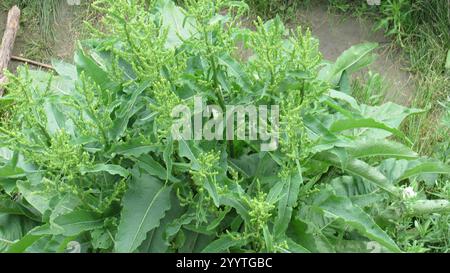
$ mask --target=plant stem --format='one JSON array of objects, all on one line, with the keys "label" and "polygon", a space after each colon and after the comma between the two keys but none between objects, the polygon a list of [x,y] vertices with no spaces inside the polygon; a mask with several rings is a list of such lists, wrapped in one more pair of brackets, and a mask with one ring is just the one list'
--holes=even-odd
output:
[{"label": "plant stem", "polygon": [[450,213],[450,202],[447,200],[418,200],[407,205],[410,210],[409,214],[416,216],[418,215],[422,215],[436,213]]}]

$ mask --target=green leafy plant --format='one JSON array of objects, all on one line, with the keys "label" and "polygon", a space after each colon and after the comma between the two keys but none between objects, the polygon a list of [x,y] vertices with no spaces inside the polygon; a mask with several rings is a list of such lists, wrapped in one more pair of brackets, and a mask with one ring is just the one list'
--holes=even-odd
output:
[{"label": "green leafy plant", "polygon": [[260,16],[264,18],[271,18],[277,15],[279,15],[287,19],[295,12],[297,8],[301,7],[305,7],[309,5],[311,1],[309,0],[294,1],[292,0],[246,0],[245,2],[250,6],[251,10],[256,12]]},{"label": "green leafy plant", "polygon": [[413,20],[413,1],[405,0],[388,0],[381,5],[381,12],[383,15],[383,17],[379,24],[377,28],[385,30],[387,35],[394,36],[401,45],[403,45],[403,40],[406,35],[412,31],[408,28],[414,27]]},{"label": "green leafy plant", "polygon": [[[333,63],[322,60],[317,41],[308,30],[288,31],[279,18],[266,22],[256,21],[254,30],[240,28],[240,16],[247,11],[247,5],[241,2],[222,0],[187,0],[182,8],[167,0],[154,1],[100,0],[94,6],[104,14],[105,33],[92,28],[93,38],[80,44],[72,65],[55,60],[55,74],[21,68],[17,76],[9,75],[8,94],[0,100],[6,111],[0,129],[0,222],[0,250],[10,252],[62,252],[75,243],[85,252],[369,252],[374,251],[399,252],[404,250],[390,236],[391,220],[435,213],[444,215],[450,211],[449,201],[442,196],[427,200],[421,185],[432,176],[450,174],[450,167],[436,160],[420,157],[410,149],[413,143],[398,129],[406,117],[424,112],[391,103],[375,106],[360,104],[353,98],[348,83],[350,74],[373,62],[376,44],[355,45]],[[192,105],[194,96],[201,96],[205,104],[230,105],[280,105],[279,149],[272,152],[260,151],[260,141],[174,140],[171,134],[172,108],[180,104]],[[239,55],[239,44],[253,51],[249,59]]]},{"label": "green leafy plant", "polygon": [[407,135],[414,140],[417,152],[430,155],[435,145],[439,144],[440,139],[447,136],[439,134],[441,130],[435,126],[443,115],[438,102],[445,100],[449,92],[449,75],[446,71],[446,63],[450,41],[450,36],[448,30],[450,26],[450,1],[432,0],[428,1],[420,0],[415,1],[407,0],[394,0],[380,1],[380,5],[368,6],[366,1],[350,0],[334,0],[329,2],[329,6],[334,10],[344,12],[348,15],[363,18],[369,17],[378,22],[374,29],[384,30],[385,34],[392,38],[391,47],[396,49],[395,54],[401,53],[400,58],[405,57],[406,67],[413,74],[417,89],[414,93],[412,105],[417,108],[430,109],[427,114],[414,116],[407,121],[404,127]]}]

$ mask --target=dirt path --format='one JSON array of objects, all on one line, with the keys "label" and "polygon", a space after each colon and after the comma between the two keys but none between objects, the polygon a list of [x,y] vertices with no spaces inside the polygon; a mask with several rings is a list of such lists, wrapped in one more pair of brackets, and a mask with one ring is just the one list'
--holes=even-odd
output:
[{"label": "dirt path", "polygon": [[75,6],[70,6],[65,2],[59,6],[58,12],[58,16],[55,23],[55,43],[53,47],[53,50],[55,57],[70,61],[72,60],[76,45],[77,40],[82,37],[81,28],[82,30],[83,19],[79,11],[80,8]]}]

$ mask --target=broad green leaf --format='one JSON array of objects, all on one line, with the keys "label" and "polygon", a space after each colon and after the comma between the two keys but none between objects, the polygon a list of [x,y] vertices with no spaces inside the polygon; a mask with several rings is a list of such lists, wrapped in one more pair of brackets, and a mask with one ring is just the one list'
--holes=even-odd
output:
[{"label": "broad green leaf", "polygon": [[185,240],[184,245],[180,248],[179,249],[179,253],[200,253],[210,244],[216,239],[216,236],[202,234],[187,230],[184,230],[185,236]]},{"label": "broad green leaf", "polygon": [[275,221],[274,228],[274,237],[278,239],[287,229],[292,216],[293,208],[296,204],[301,184],[303,184],[303,179],[302,174],[296,173],[283,181],[284,184],[283,193],[285,193],[280,199],[278,203],[278,213]]},{"label": "broad green leaf", "polygon": [[273,187],[270,190],[265,201],[271,204],[273,204],[279,201],[285,193],[284,190],[284,183],[275,183]]},{"label": "broad green leaf", "polygon": [[333,179],[330,183],[334,191],[337,195],[342,196],[351,197],[361,195],[366,195],[372,193],[376,189],[375,185],[364,180],[359,177],[349,176],[341,176]]},{"label": "broad green leaf", "polygon": [[52,65],[55,70],[60,76],[74,80],[77,80],[78,78],[77,70],[75,65],[67,63],[61,60],[56,59],[52,59]]},{"label": "broad green leaf", "polygon": [[[406,198],[406,180],[424,185],[435,196],[446,197],[436,180],[450,174],[449,166],[420,157],[409,148],[414,146],[401,129],[401,124],[408,116],[425,112],[388,102],[379,106],[360,104],[352,95],[351,73],[368,66],[375,58],[376,43],[368,43],[354,46],[343,53],[335,63],[321,62],[317,40],[306,33],[292,34],[279,17],[252,28],[240,28],[238,15],[246,9],[246,4],[233,1],[201,1],[187,11],[170,0],[150,1],[118,1],[113,4],[102,1],[101,9],[111,28],[96,39],[85,41],[75,54],[74,65],[54,59],[55,72],[19,70],[9,83],[7,96],[0,100],[6,114],[0,125],[0,226],[0,251],[23,252],[65,252],[69,241],[80,243],[82,251],[109,252],[310,252],[371,251],[369,245],[395,252],[400,250],[386,233],[400,219],[407,225],[420,215],[426,225],[429,214],[448,214],[450,205],[448,200],[419,200],[430,192],[424,190],[415,198]],[[217,103],[219,96],[224,104],[249,106],[283,104],[281,127],[294,130],[280,135],[280,143],[284,146],[299,125],[302,156],[296,159],[285,149],[260,153],[259,141],[241,140],[182,140],[175,144],[170,134],[162,135],[167,109],[151,107],[165,100],[169,106],[175,100],[164,91],[170,91],[189,106],[194,95],[201,95],[205,103]],[[214,170],[218,174],[206,175],[203,182],[193,181],[195,172],[201,171],[200,156],[211,150],[220,151],[221,157]],[[273,207],[266,222],[262,223],[256,214],[255,199],[261,197]],[[241,57],[229,45],[253,50]],[[63,130],[70,138],[69,144],[55,137]],[[148,41],[161,48],[142,48]],[[409,239],[416,240],[416,228]],[[72,156],[83,152],[78,161]],[[431,247],[442,247],[441,241]]]},{"label": "broad green leaf", "polygon": [[212,242],[201,251],[203,253],[221,253],[228,252],[228,250],[232,247],[238,247],[243,245],[246,243],[245,240],[238,240],[229,235],[225,235]]},{"label": "broad green leaf", "polygon": [[13,167],[9,165],[4,165],[6,166],[0,167],[0,177],[3,178],[20,178],[25,176],[26,175],[25,171],[20,168],[16,167]]},{"label": "broad green leaf", "polygon": [[345,223],[359,231],[362,234],[372,240],[376,241],[390,250],[394,252],[401,252],[401,251],[392,239],[361,209],[353,205],[351,201],[344,197],[340,197],[331,195],[325,200],[314,205],[316,207],[332,217],[342,219]]},{"label": "broad green leaf", "polygon": [[24,236],[19,240],[15,242],[9,246],[6,252],[9,253],[24,253],[26,250],[28,248],[34,243],[42,237],[42,236],[33,235],[29,233]]},{"label": "broad green leaf", "polygon": [[92,240],[91,239],[92,246],[96,249],[108,250],[112,248],[114,243],[112,238],[111,238],[109,230],[104,228],[99,228],[101,229],[97,229],[90,232]]},{"label": "broad green leaf", "polygon": [[250,82],[246,73],[237,61],[234,60],[231,56],[227,55],[223,55],[218,57],[219,64],[224,66],[228,69],[226,70],[228,74],[228,75],[234,77],[237,81],[237,82],[245,91],[249,91],[251,86]]},{"label": "broad green leaf", "polygon": [[192,170],[199,170],[200,168],[200,163],[199,163],[197,158],[199,155],[200,151],[197,147],[193,141],[187,141],[183,139],[179,141],[179,153],[178,151],[179,156],[184,157],[190,160]]},{"label": "broad green leaf", "polygon": [[182,227],[191,224],[195,219],[196,221],[196,215],[193,213],[189,213],[189,212],[182,215],[169,224],[166,230],[165,237],[168,239],[170,239],[178,233]]},{"label": "broad green leaf", "polygon": [[207,191],[213,202],[216,207],[219,207],[220,205],[220,196],[219,196],[217,187],[215,183],[209,179],[206,179],[204,183],[204,187]]},{"label": "broad green leaf", "polygon": [[390,181],[394,183],[398,180],[397,179],[401,177],[405,171],[413,166],[417,165],[415,161],[409,161],[405,159],[395,160],[397,159],[391,158],[382,161],[378,168],[386,177]]},{"label": "broad green leaf", "polygon": [[44,236],[57,234],[61,234],[63,231],[63,229],[58,226],[51,226],[51,224],[49,223],[47,223],[40,226],[35,227],[29,234],[37,236]]},{"label": "broad green leaf", "polygon": [[[382,105],[376,106],[360,105],[360,115],[367,119],[373,119],[380,123],[382,123],[391,128],[399,129],[401,124],[405,118],[411,115],[423,113],[425,112],[424,110],[412,108],[408,108],[391,102],[388,102]],[[357,131],[356,134],[362,137],[377,139],[389,137],[393,133],[386,130],[370,129],[364,128]]]},{"label": "broad green leaf", "polygon": [[335,63],[334,68],[334,73],[339,73],[345,71],[352,73],[362,68],[366,67],[373,62],[376,57],[373,51],[378,47],[378,43],[366,43],[353,46],[347,50],[339,57]]},{"label": "broad green leaf", "polygon": [[339,82],[339,90],[344,93],[347,94],[352,94],[351,79],[348,71],[344,71]]},{"label": "broad green leaf", "polygon": [[155,160],[149,155],[143,155],[138,158],[134,160],[136,160],[138,166],[144,170],[149,174],[153,176],[155,176],[164,181],[169,180],[173,182],[179,182],[180,180],[176,178],[171,175],[168,178],[168,172],[160,163]]},{"label": "broad green leaf", "polygon": [[170,209],[170,197],[171,187],[164,185],[158,180],[150,175],[134,173],[130,182],[129,187],[123,198],[122,202],[123,210],[122,208],[121,218],[116,237],[114,250],[117,252],[133,252],[140,246],[145,239],[148,232],[156,228],[160,225],[160,221],[165,215],[166,211]]},{"label": "broad green leaf", "polygon": [[248,205],[242,199],[240,195],[236,193],[229,192],[224,194],[220,195],[220,204],[222,205],[229,206],[235,209],[236,211],[242,218],[244,220],[247,222],[250,222],[249,209]]},{"label": "broad green leaf", "polygon": [[82,174],[91,173],[106,172],[112,175],[119,175],[123,177],[127,177],[130,175],[129,171],[119,165],[107,164],[98,164],[91,167],[85,167],[81,168],[81,172]]},{"label": "broad green leaf", "polygon": [[401,159],[404,158],[409,159],[413,159],[418,158],[418,154],[413,151],[407,147],[399,143],[393,141],[387,140],[364,140],[362,141],[355,141],[350,143],[346,148],[349,154],[355,158],[359,158],[379,156],[384,157],[397,158]]},{"label": "broad green leaf", "polygon": [[336,178],[332,180],[330,184],[337,196],[342,196],[347,197],[351,200],[353,204],[358,206],[362,208],[375,205],[380,203],[385,199],[384,195],[376,191],[376,186],[358,177],[350,176],[342,176]]},{"label": "broad green leaf", "polygon": [[256,172],[257,167],[259,162],[259,158],[258,154],[254,154],[250,155],[244,155],[238,159],[229,159],[228,164],[245,177],[250,178],[248,177],[253,177]]},{"label": "broad green leaf", "polygon": [[183,43],[183,41],[189,39],[196,31],[195,27],[196,24],[192,17],[186,17],[184,10],[180,7],[176,5],[173,1],[161,0],[158,3],[159,7],[159,11],[161,15],[162,19],[163,26],[168,29],[166,45],[167,48],[173,48],[181,46]]},{"label": "broad green leaf", "polygon": [[[64,130],[69,133],[73,133],[73,125],[70,120],[69,122],[67,119],[57,106],[53,103],[48,102],[44,104],[45,113],[47,118],[47,131],[48,131],[50,135],[54,135],[58,133],[62,130]],[[66,122],[68,123],[66,126]]]},{"label": "broad green leaf", "polygon": [[113,125],[109,132],[109,136],[112,140],[117,141],[123,135],[126,130],[130,120],[133,115],[137,113],[136,105],[138,101],[139,96],[150,86],[151,82],[150,81],[146,81],[139,84],[140,85],[135,85],[128,87],[131,94],[131,96],[125,100],[122,100],[119,108],[116,113],[117,116],[113,123]]},{"label": "broad green leaf", "polygon": [[[395,128],[387,126],[385,123],[379,122],[374,119],[370,118],[365,118],[363,119],[341,119],[334,122],[331,126],[330,130],[333,132],[339,132],[353,129],[366,128],[373,128],[383,130],[388,132],[402,139],[407,139],[403,132]],[[385,135],[381,135],[380,138],[383,138],[389,136],[389,134]]]},{"label": "broad green leaf", "polygon": [[267,252],[269,252],[273,253],[274,251],[274,246],[273,237],[268,228],[267,225],[263,227],[263,235],[265,243],[265,248]]},{"label": "broad green leaf", "polygon": [[267,153],[260,153],[258,154],[244,155],[236,159],[232,158],[228,159],[228,163],[231,167],[237,171],[245,177],[249,178],[250,177],[254,177],[263,178],[276,173],[277,164],[275,162]]},{"label": "broad green leaf", "polygon": [[400,181],[409,178],[413,176],[427,174],[427,173],[438,174],[450,174],[450,166],[442,163],[440,162],[425,162],[406,170],[400,178],[397,179]]},{"label": "broad green leaf", "polygon": [[[166,215],[161,221],[160,225],[155,229],[149,232],[148,232],[146,240],[144,241],[138,249],[139,252],[150,253],[162,253],[166,252],[169,248],[170,244],[170,238],[175,234],[168,235],[169,230],[169,226],[182,217],[184,210],[180,205],[177,197],[175,193],[170,193],[171,208],[166,213]],[[179,232],[177,229],[175,233]]]},{"label": "broad green leaf", "polygon": [[73,237],[68,237],[61,235],[50,235],[46,236],[41,237],[29,247],[26,250],[27,253],[62,253],[66,251],[68,247],[68,243],[76,239]]},{"label": "broad green leaf", "polygon": [[62,235],[67,236],[74,236],[86,231],[93,230],[102,227],[104,220],[101,216],[90,211],[80,210],[76,210],[69,213],[56,217],[53,222],[62,229]]},{"label": "broad green leaf", "polygon": [[343,101],[347,103],[354,109],[359,109],[359,106],[357,102],[353,97],[346,93],[339,91],[338,91],[331,89],[328,94],[331,98]]},{"label": "broad green leaf", "polygon": [[0,213],[0,253],[6,250],[12,246],[26,234],[28,230],[32,229],[36,222],[30,220],[25,217],[18,215],[12,215],[5,213]]},{"label": "broad green leaf", "polygon": [[12,215],[20,215],[28,217],[28,219],[35,221],[41,221],[41,217],[40,217],[39,213],[32,208],[29,207],[29,205],[24,205],[23,202],[14,201],[8,196],[9,197],[0,198],[0,213]]},{"label": "broad green leaf", "polygon": [[[295,242],[294,247],[301,246],[301,249],[296,250],[296,248],[288,249],[292,252],[307,252],[331,253],[335,253],[335,248],[329,241],[323,233],[321,229],[309,221],[312,219],[308,216],[305,216],[305,219],[300,219],[301,213],[297,211],[298,213],[297,217],[293,217],[289,225],[289,228],[287,232],[288,240],[288,246],[290,246],[289,241]],[[303,248],[307,250],[303,251]]]},{"label": "broad green leaf", "polygon": [[336,249],[338,253],[385,253],[390,251],[377,242],[373,241],[352,240],[348,240],[338,239],[332,241],[335,246],[336,244]]},{"label": "broad green leaf", "polygon": [[356,175],[361,177],[371,182],[390,193],[399,196],[399,189],[392,184],[381,172],[374,168],[369,165],[363,161],[355,159],[350,159],[343,164],[339,158],[335,155],[329,152],[323,152],[316,155],[315,159],[326,162],[338,168],[345,166],[344,170],[350,174]]},{"label": "broad green leaf", "polygon": [[363,44],[355,45],[350,48],[342,53],[341,55],[331,67],[326,79],[334,84],[337,84],[341,78],[342,74],[346,71],[351,74],[352,73],[370,65],[376,58],[376,55],[372,53],[379,45],[375,43],[365,43]]},{"label": "broad green leaf", "polygon": [[306,115],[304,118],[305,125],[308,131],[307,131],[310,138],[316,141],[315,145],[312,149],[313,152],[316,153],[323,151],[328,150],[336,146],[341,146],[346,145],[346,141],[343,140],[329,130],[325,126],[318,118],[311,115]]},{"label": "broad green leaf", "polygon": [[90,57],[86,55],[84,51],[80,48],[76,51],[74,59],[78,72],[81,73],[82,71],[93,80],[104,90],[116,90],[117,86],[109,77],[106,71],[105,71]]},{"label": "broad green leaf", "polygon": [[117,154],[120,155],[138,157],[143,154],[146,154],[152,151],[156,151],[160,146],[158,146],[154,144],[150,144],[127,142],[127,143],[112,144],[111,148],[108,153],[109,153],[113,156]]},{"label": "broad green leaf", "polygon": [[282,249],[283,252],[288,253],[310,253],[310,251],[302,246],[298,244],[293,240],[291,238],[287,237],[286,240],[288,247],[288,249]]},{"label": "broad green leaf", "polygon": [[224,219],[231,209],[232,208],[227,208],[225,209],[220,211],[218,217],[215,219],[210,223],[209,224],[206,229],[209,231],[215,230],[220,224]]},{"label": "broad green leaf", "polygon": [[81,204],[81,200],[76,196],[73,194],[69,193],[65,195],[57,202],[57,203],[52,210],[50,217],[50,223],[55,223],[54,221],[57,217],[70,213]]},{"label": "broad green leaf", "polygon": [[364,104],[360,105],[361,115],[367,117],[372,118],[389,126],[395,128],[399,128],[403,120],[407,117],[411,115],[418,114],[426,112],[423,109],[409,108],[391,102],[387,102],[379,106],[369,106]]},{"label": "broad green leaf", "polygon": [[17,187],[19,191],[28,202],[38,211],[43,215],[46,211],[50,209],[50,202],[54,195],[45,190],[45,186],[41,184],[37,185],[33,185],[28,181],[17,181]]},{"label": "broad green leaf", "polygon": [[9,198],[3,198],[1,199],[0,200],[0,213],[8,214],[13,215],[24,215],[24,209],[20,205]]}]

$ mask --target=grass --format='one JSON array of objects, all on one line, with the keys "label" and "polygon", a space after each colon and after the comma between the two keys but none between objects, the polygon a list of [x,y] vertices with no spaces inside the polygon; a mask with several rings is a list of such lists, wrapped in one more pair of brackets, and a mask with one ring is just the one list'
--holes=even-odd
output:
[{"label": "grass", "polygon": [[418,89],[414,103],[415,107],[430,109],[426,115],[418,116],[410,120],[407,129],[408,134],[418,140],[417,143],[417,148],[424,153],[431,153],[434,145],[442,141],[448,141],[447,138],[449,131],[443,134],[438,129],[436,125],[442,118],[444,110],[439,103],[445,100],[450,93],[450,75],[445,67],[447,53],[450,48],[450,1],[442,0],[432,0],[425,2],[420,0],[416,4],[415,10],[411,16],[416,20],[415,27],[411,29],[411,34],[406,36],[403,41],[405,49],[409,57],[411,67],[411,71],[417,75],[417,85]]},{"label": "grass", "polygon": [[272,18],[276,15],[279,15],[287,22],[296,17],[294,15],[297,9],[306,8],[316,0],[244,0],[251,8],[252,12],[266,20]]},{"label": "grass", "polygon": [[50,59],[53,54],[52,49],[49,45],[53,44],[54,38],[54,25],[57,15],[58,6],[62,0],[44,0],[40,1],[30,0],[5,0],[0,2],[0,11],[7,12],[13,5],[17,5],[21,10],[21,26],[16,43],[17,51],[20,51],[20,54],[28,58],[40,61]]},{"label": "grass", "polygon": [[[55,49],[60,51],[60,43],[56,43],[58,40],[63,43],[76,42],[74,41],[66,41],[67,37],[74,37],[83,38],[83,33],[84,21],[96,22],[98,20],[97,15],[90,6],[91,1],[83,1],[80,6],[70,6],[71,17],[67,17],[66,14],[59,14],[61,9],[61,5],[66,5],[64,0],[2,0],[0,3],[0,12],[6,12],[14,5],[18,5],[21,9],[22,13],[21,18],[21,26],[16,43],[16,51],[21,55],[28,58],[39,61],[48,61],[55,56]],[[69,32],[65,29],[62,31],[58,28],[61,24],[68,24]],[[68,56],[72,56],[72,52],[68,52]]]},{"label": "grass", "polygon": [[1,10],[7,10],[14,5],[17,5],[22,10],[23,14],[22,18],[25,18],[25,23],[30,24],[37,22],[43,39],[49,40],[53,38],[53,25],[56,19],[58,7],[62,0],[42,0],[38,1],[34,0],[4,0],[0,5]]},{"label": "grass", "polygon": [[352,83],[353,96],[359,101],[365,102],[370,105],[378,105],[383,102],[385,94],[386,94],[388,87],[384,79],[380,74],[370,71],[366,74],[364,74],[363,78],[356,78]]}]

